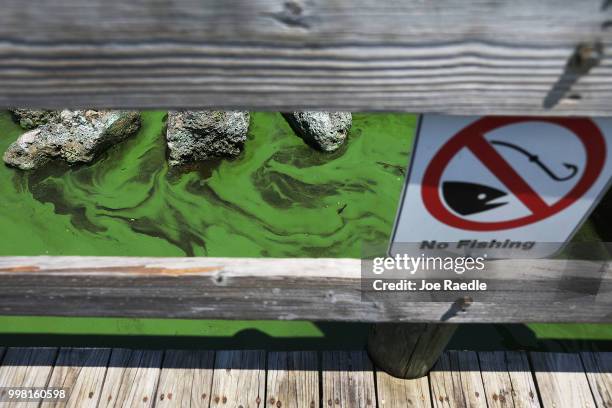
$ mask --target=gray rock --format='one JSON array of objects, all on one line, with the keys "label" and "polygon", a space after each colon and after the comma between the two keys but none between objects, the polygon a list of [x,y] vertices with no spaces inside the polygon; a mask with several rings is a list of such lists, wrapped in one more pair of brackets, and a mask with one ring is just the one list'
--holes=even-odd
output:
[{"label": "gray rock", "polygon": [[60,111],[54,110],[41,110],[19,109],[12,109],[11,112],[16,120],[22,128],[27,129],[31,129],[39,126],[49,122],[56,119],[59,115]]},{"label": "gray rock", "polygon": [[239,155],[247,138],[250,114],[245,111],[170,111],[168,115],[166,131],[166,136],[169,153],[169,164],[173,166],[219,158],[230,158]]},{"label": "gray rock", "polygon": [[283,115],[297,135],[304,139],[306,143],[317,149],[327,152],[332,152],[338,149],[346,140],[352,124],[352,116],[350,112],[333,112],[308,111],[302,112],[283,113]]},{"label": "gray rock", "polygon": [[136,111],[118,111],[114,110],[100,111],[77,111],[63,110],[58,113],[56,118],[38,127],[23,134],[13,143],[9,147],[5,153],[3,159],[9,165],[25,170],[35,169],[56,158],[64,160],[69,163],[84,163],[92,161],[100,152],[136,133],[140,126],[140,114]]}]

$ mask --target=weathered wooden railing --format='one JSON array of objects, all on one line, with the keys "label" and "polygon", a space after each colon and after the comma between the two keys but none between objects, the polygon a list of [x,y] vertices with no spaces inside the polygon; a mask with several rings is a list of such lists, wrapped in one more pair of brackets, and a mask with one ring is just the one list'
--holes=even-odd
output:
[{"label": "weathered wooden railing", "polygon": [[608,0],[514,0],[380,1],[362,0],[174,0],[167,1],[77,0],[3,0],[0,16],[0,106],[64,107],[197,107],[287,110],[294,108],[413,111],[487,114],[610,115],[612,111],[612,64],[609,49],[612,44],[612,7]]},{"label": "weathered wooden railing", "polygon": [[388,296],[362,296],[361,262],[357,259],[191,258],[64,257],[0,257],[0,313],[15,315],[60,315],[249,319],[310,320],[385,322],[549,322],[612,322],[612,264],[598,262],[554,260],[510,260],[490,261],[482,278],[486,282],[504,282],[497,290],[494,285],[481,295],[473,294],[471,303],[458,308],[457,303],[463,295],[442,296],[437,300],[428,293],[392,294]]},{"label": "weathered wooden railing", "polygon": [[355,259],[259,259],[239,258],[5,257],[0,259],[0,314],[21,315],[170,317],[193,318],[315,320],[356,321],[375,322],[369,345],[371,357],[381,366],[397,376],[412,377],[425,374],[435,361],[455,329],[455,322],[612,322],[612,269],[609,263],[582,261],[536,260],[523,261],[511,260],[490,262],[483,280],[505,282],[498,290],[494,288],[481,296],[472,294],[468,304],[461,294],[436,300],[425,294],[394,294],[388,297],[363,297],[360,261]]}]

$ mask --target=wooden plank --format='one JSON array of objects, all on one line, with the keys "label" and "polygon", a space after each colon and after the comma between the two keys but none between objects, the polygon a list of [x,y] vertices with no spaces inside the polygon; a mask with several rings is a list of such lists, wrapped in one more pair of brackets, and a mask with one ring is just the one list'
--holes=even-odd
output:
[{"label": "wooden plank", "polygon": [[506,352],[506,361],[514,392],[513,397],[514,402],[517,407],[539,407],[540,403],[538,397],[533,375],[529,365],[527,354],[523,352]]},{"label": "wooden plank", "polygon": [[399,321],[422,322],[523,322],[538,321],[561,322],[612,322],[612,264],[586,261],[544,260],[520,260],[492,261],[487,264],[487,281],[491,290],[472,295],[474,300],[469,307],[458,311],[456,292],[438,293],[434,302],[429,293],[413,293],[409,298],[396,294],[362,297],[361,262],[357,259],[189,258],[59,257],[0,257],[0,315],[113,316],[122,317],[211,318],[219,319],[324,320],[387,322]]},{"label": "wooden plank", "polygon": [[504,352],[478,352],[480,366],[482,371],[482,378],[487,401],[490,408],[507,407],[515,407],[513,399],[513,387],[507,367],[506,357]]},{"label": "wooden plank", "polygon": [[376,383],[378,407],[381,408],[407,407],[414,408],[431,408],[431,399],[429,387],[429,381],[427,375],[417,379],[408,380],[396,378],[380,370],[376,370]]},{"label": "wooden plank", "polygon": [[210,404],[210,399],[213,375],[214,359],[214,351],[168,350],[165,355],[157,391],[155,407],[175,407],[208,408]]},{"label": "wooden plank", "polygon": [[215,365],[211,395],[211,408],[220,407],[230,407],[257,408],[262,406],[265,398],[266,377],[265,368],[265,351],[217,351],[215,359]]},{"label": "wooden plank", "polygon": [[612,352],[582,352],[581,357],[589,384],[596,403],[598,408],[612,408]]},{"label": "wooden plank", "polygon": [[[444,9],[414,1],[408,1],[403,4],[390,4],[383,8],[364,0],[340,0],[331,4],[321,0],[287,5],[277,0],[259,0],[246,9],[239,7],[247,5],[241,1],[214,1],[178,0],[171,3],[152,3],[141,0],[126,5],[114,0],[105,3],[100,0],[94,0],[87,6],[75,0],[64,0],[61,6],[55,2],[48,6],[17,8],[21,3],[9,0],[0,21],[0,36],[33,41],[61,42],[70,39],[83,42],[120,41],[129,33],[133,42],[147,40],[152,43],[162,37],[176,41],[202,42],[245,39],[256,41],[263,38],[280,43],[299,44],[308,39],[329,44],[349,41],[358,44],[369,39],[373,42],[385,40],[390,43],[408,43],[417,39],[431,41],[440,40],[451,41],[483,35],[512,42],[520,40],[530,44],[540,42],[548,44],[562,43],[569,39],[580,40],[590,35],[601,34],[601,22],[608,15],[600,2],[584,1],[579,9],[569,0],[543,0],[536,5],[526,0],[518,0],[511,7],[497,0],[487,6],[475,0],[449,1]],[[82,20],[81,24],[74,21],[77,16]],[[28,20],[21,18],[27,13]],[[474,11],[481,17],[473,16]]]},{"label": "wooden plank", "polygon": [[59,352],[48,386],[51,387],[66,388],[70,389],[68,401],[61,401],[54,403],[45,403],[43,407],[72,408],[80,408],[97,407],[100,397],[110,355],[110,349],[62,348]]},{"label": "wooden plank", "polygon": [[554,353],[532,352],[530,355],[542,404],[544,408],[562,407],[595,407],[596,405],[590,390],[588,381],[578,354],[564,353]]},{"label": "wooden plank", "polygon": [[113,349],[109,363],[99,405],[100,408],[109,408],[141,406],[145,408],[153,406],[161,367],[163,352],[159,351],[117,349]]},{"label": "wooden plank", "polygon": [[[70,106],[195,107],[199,108],[240,107],[281,110],[297,108],[325,109],[433,111],[480,114],[491,113],[611,115],[610,53],[582,79],[581,70],[565,72],[578,43],[598,40],[607,48],[612,41],[611,8],[600,0],[583,0],[578,7],[573,0],[512,1],[447,0],[442,7],[435,2],[411,0],[381,4],[367,0],[255,0],[214,0],[130,1],[110,0],[30,2],[6,0],[0,18],[0,106]],[[553,93],[559,101],[550,108],[543,103]]]},{"label": "wooden plank", "polygon": [[430,373],[430,379],[432,398],[434,407],[487,407],[487,401],[476,352],[468,351],[448,351],[442,355]]},{"label": "wooden plank", "polygon": [[[46,387],[48,383],[57,355],[57,348],[30,348],[12,347],[7,349],[0,368],[0,387]],[[39,407],[40,400],[26,402],[20,401],[1,403],[2,408],[18,408]]]},{"label": "wooden plank", "polygon": [[266,398],[266,406],[273,407],[296,408],[319,408],[319,385],[318,356],[316,352],[270,352],[268,356]]},{"label": "wooden plank", "polygon": [[526,354],[523,352],[505,352],[480,352],[478,353],[482,377],[487,400],[489,408],[498,407],[506,407],[539,408],[540,406],[532,374],[530,370]]},{"label": "wooden plank", "polygon": [[365,352],[357,351],[346,352],[342,351],[331,351],[322,353],[322,402],[323,406],[331,406],[340,408],[345,407],[351,408],[372,407],[376,406],[373,366]]}]

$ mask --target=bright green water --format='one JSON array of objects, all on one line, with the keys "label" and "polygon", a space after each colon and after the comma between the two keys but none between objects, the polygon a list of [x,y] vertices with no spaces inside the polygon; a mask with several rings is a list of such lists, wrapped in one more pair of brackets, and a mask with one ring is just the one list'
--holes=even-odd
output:
[{"label": "bright green water", "polygon": [[[348,146],[335,154],[322,154],[306,146],[292,131],[280,115],[275,113],[253,113],[245,151],[238,159],[185,171],[169,170],[165,158],[165,146],[162,134],[164,112],[144,112],[142,130],[133,138],[111,149],[91,165],[70,168],[58,165],[33,173],[25,173],[0,165],[0,228],[5,238],[0,244],[0,255],[216,256],[225,257],[263,256],[276,257],[360,257],[362,243],[387,243],[403,181],[403,171],[408,161],[416,117],[405,114],[355,114]],[[242,322],[147,319],[29,318],[0,317],[0,333],[113,334],[173,336],[230,336],[252,327],[269,336],[311,338],[340,334],[307,322]],[[612,327],[588,325],[531,325],[538,337],[612,339]],[[7,114],[0,114],[0,152],[23,132]],[[361,340],[364,327],[357,325],[342,332],[356,332]]]},{"label": "bright green water", "polygon": [[[10,239],[0,243],[0,255],[35,255],[216,256],[359,257],[363,241],[386,242],[393,221],[416,118],[411,115],[355,115],[348,149],[331,155],[315,152],[295,136],[279,113],[253,113],[248,139],[242,156],[235,160],[185,173],[169,170],[165,158],[165,144],[161,134],[164,112],[145,112],[142,129],[135,137],[111,150],[92,165],[69,169],[55,167],[33,174],[23,173],[0,165],[0,227]],[[7,114],[0,117],[0,150],[4,150],[21,132]]]}]

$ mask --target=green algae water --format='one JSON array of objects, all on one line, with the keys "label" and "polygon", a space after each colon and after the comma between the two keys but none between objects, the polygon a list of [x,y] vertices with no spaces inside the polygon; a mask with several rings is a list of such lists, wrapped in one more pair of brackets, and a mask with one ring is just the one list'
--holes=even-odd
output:
[{"label": "green algae water", "polygon": [[[417,116],[405,114],[354,114],[352,128],[347,145],[334,154],[315,152],[296,136],[279,113],[252,113],[248,138],[241,156],[234,160],[180,169],[169,169],[163,132],[165,112],[143,112],[142,128],[136,136],[106,152],[92,164],[69,167],[56,162],[44,169],[30,173],[0,166],[0,227],[5,237],[0,244],[0,256],[70,255],[111,256],[316,257],[361,257],[362,245],[387,243],[392,227],[410,153]],[[244,331],[255,330],[271,337],[319,338],[329,336],[360,342],[365,338],[363,325],[346,326],[338,331],[308,322],[248,322],[135,319],[18,317],[0,317],[0,333],[186,336],[233,336]],[[529,325],[535,337],[612,340],[612,325]],[[23,132],[6,113],[0,115],[0,152],[4,150]],[[511,347],[519,347],[526,342],[504,329],[493,331]],[[594,228],[587,225],[582,234],[590,235]]]},{"label": "green algae water", "polygon": [[[242,257],[359,257],[362,243],[386,242],[392,225],[415,127],[415,117],[411,115],[355,115],[349,141],[346,147],[333,154],[324,154],[311,149],[297,138],[279,113],[253,113],[244,153],[237,159],[191,169],[169,169],[166,160],[165,142],[162,133],[165,112],[144,112],[142,128],[136,136],[105,153],[93,164],[70,168],[56,163],[39,171],[28,173],[0,166],[0,226],[9,239],[0,244],[0,255],[197,256]],[[21,130],[6,113],[0,117],[0,147],[2,151],[21,134]]]}]

